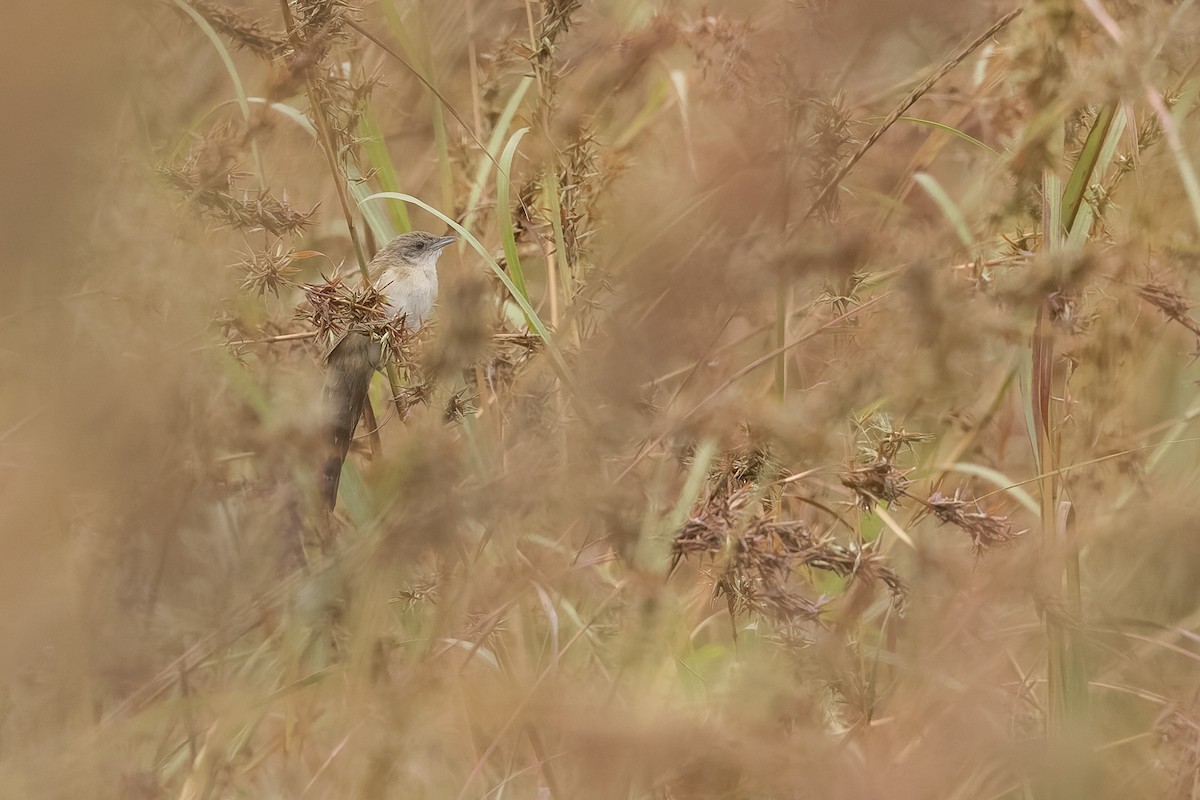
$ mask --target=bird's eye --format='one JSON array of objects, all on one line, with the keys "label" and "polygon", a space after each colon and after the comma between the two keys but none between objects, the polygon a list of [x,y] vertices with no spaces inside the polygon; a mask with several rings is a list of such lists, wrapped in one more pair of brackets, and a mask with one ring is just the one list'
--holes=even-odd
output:
[{"label": "bird's eye", "polygon": [[416,249],[421,250],[425,248],[427,244],[423,241],[418,241],[415,245]]}]

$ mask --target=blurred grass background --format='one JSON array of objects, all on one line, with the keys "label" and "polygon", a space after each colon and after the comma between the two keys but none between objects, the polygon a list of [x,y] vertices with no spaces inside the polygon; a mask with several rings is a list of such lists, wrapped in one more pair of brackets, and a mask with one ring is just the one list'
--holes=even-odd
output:
[{"label": "blurred grass background", "polygon": [[[1192,316],[1200,192],[1195,174],[1200,15],[1191,2],[708,1],[176,0],[7,8],[3,35],[4,288],[0,304],[0,797],[391,798],[1194,797],[1200,782],[1200,551],[1195,510],[1198,323]],[[321,365],[304,288],[340,273],[342,292],[358,285],[358,264],[397,231],[463,232],[442,260],[438,323],[372,391],[379,439],[350,458],[333,520],[314,512]]]}]

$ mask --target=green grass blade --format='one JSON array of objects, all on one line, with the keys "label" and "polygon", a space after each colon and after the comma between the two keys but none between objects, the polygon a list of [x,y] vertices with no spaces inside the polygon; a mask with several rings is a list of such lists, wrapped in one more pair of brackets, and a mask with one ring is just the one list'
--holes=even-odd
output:
[{"label": "green grass blade", "polygon": [[319,138],[316,129],[308,118],[300,111],[294,107],[280,102],[273,102],[261,97],[251,97],[247,99],[249,103],[262,105],[269,109],[282,114],[303,129],[315,142]]},{"label": "green grass blade", "polygon": [[1179,104],[1173,113],[1168,111],[1162,97],[1153,89],[1148,90],[1149,99],[1164,130],[1191,208],[1197,227],[1200,228],[1200,180],[1188,155],[1181,132],[1183,118],[1190,112],[1191,104],[1195,99],[1194,95],[1196,78],[1191,80],[1185,87],[1181,99],[1186,99],[1190,101],[1188,105]]},{"label": "green grass blade", "polygon": [[527,301],[529,297],[516,245],[512,211],[509,199],[511,167],[518,145],[529,129],[521,128],[510,138],[501,156],[499,168],[497,172],[497,222],[509,272],[515,286],[523,298]]},{"label": "green grass blade", "polygon": [[[963,140],[997,157],[1004,157],[1001,153],[983,142],[952,126],[932,120],[907,116],[902,116],[897,120],[928,126],[943,131]],[[872,119],[880,120],[884,117],[877,117]]]},{"label": "green grass blade", "polygon": [[[375,116],[368,107],[364,111],[360,121],[359,134],[362,139],[365,152],[381,191],[399,192],[400,188],[398,175]],[[387,208],[391,211],[391,222],[395,232],[403,233],[412,231],[412,225],[408,215],[407,208],[404,204],[388,204]]]},{"label": "green grass blade", "polygon": [[481,157],[469,195],[463,225],[469,229],[473,227],[480,200],[492,166],[500,152],[501,144],[511,125],[522,100],[533,82],[533,77],[525,76],[517,85],[496,124],[488,143],[486,153]]},{"label": "green grass blade", "polygon": [[[1200,404],[1195,404],[1175,423],[1158,444],[1154,445],[1143,469],[1144,475],[1148,477],[1154,474],[1163,459],[1174,445],[1186,440],[1183,436],[1187,429],[1200,415]],[[1115,504],[1115,508],[1121,509],[1133,498],[1138,491],[1144,487],[1134,484],[1123,490]]]},{"label": "green grass blade", "polygon": [[995,469],[967,462],[958,462],[944,467],[945,471],[953,471],[976,476],[984,479],[1008,493],[1026,509],[1035,514],[1041,512],[1038,502],[1016,482]]},{"label": "green grass blade", "polygon": [[391,220],[387,216],[384,209],[379,206],[371,205],[364,205],[363,201],[372,195],[373,191],[366,181],[361,179],[361,175],[356,167],[348,162],[346,168],[349,188],[376,240],[381,245],[387,242],[396,235],[396,231]]},{"label": "green grass blade", "polygon": [[1047,252],[1059,250],[1061,246],[1064,230],[1062,222],[1063,218],[1063,201],[1062,182],[1060,177],[1052,171],[1047,170],[1043,175],[1043,235],[1045,239],[1044,248]]},{"label": "green grass blade", "polygon": [[217,52],[232,82],[235,93],[244,118],[248,123],[250,118],[250,111],[246,93],[230,53],[215,30],[202,15],[182,0],[172,1],[191,18],[206,36]]},{"label": "green grass blade", "polygon": [[[1099,183],[1113,160],[1121,137],[1124,133],[1128,119],[1124,108],[1118,109],[1106,134],[1095,165],[1092,179],[1088,185]],[[1067,247],[1082,247],[1090,233],[1095,214],[1091,204],[1084,203],[1080,207],[1071,225],[1067,240]]]},{"label": "green grass blade", "polygon": [[671,544],[676,534],[688,519],[702,494],[713,462],[718,454],[717,442],[705,437],[699,444],[694,452],[683,486],[668,514],[650,513],[643,519],[641,536],[635,550],[634,562],[648,570],[660,570],[670,561]]},{"label": "green grass blade", "polygon": [[649,92],[645,102],[631,121],[620,131],[609,131],[613,144],[613,149],[619,151],[629,146],[633,141],[650,123],[666,105],[668,101],[675,97],[671,80],[667,77],[658,82]]},{"label": "green grass blade", "polygon": [[1086,191],[1092,180],[1092,176],[1097,173],[1097,167],[1115,117],[1116,109],[1111,103],[1101,109],[1095,120],[1068,180],[1062,197],[1062,226],[1055,230],[1071,230],[1085,198]]},{"label": "green grass blade", "polygon": [[683,488],[673,509],[667,519],[667,528],[672,534],[686,522],[701,493],[710,468],[718,452],[717,444],[712,440],[705,438],[696,449]]},{"label": "green grass blade", "polygon": [[556,167],[553,162],[546,166],[544,190],[551,219],[556,251],[556,262],[559,280],[559,290],[564,308],[567,306],[573,294],[573,289],[570,265],[567,259],[567,251],[562,223],[562,218],[559,194],[560,189]]},{"label": "green grass blade", "polygon": [[919,172],[913,176],[914,181],[923,188],[939,208],[943,214],[953,227],[960,240],[968,250],[973,252],[976,248],[974,239],[971,233],[965,217],[959,207],[949,196],[935,179],[927,173]]},{"label": "green grass blade", "polygon": [[443,107],[434,95],[430,93],[434,116],[433,123],[435,139],[435,145],[438,158],[438,169],[440,188],[445,207],[452,207],[454,199],[453,180],[453,171],[448,146],[448,137],[445,121],[445,115]]}]

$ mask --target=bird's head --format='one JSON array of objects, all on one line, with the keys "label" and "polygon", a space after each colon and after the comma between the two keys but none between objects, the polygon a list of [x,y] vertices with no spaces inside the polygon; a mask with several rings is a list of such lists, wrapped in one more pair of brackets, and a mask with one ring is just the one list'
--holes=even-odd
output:
[{"label": "bird's head", "polygon": [[392,239],[379,253],[377,257],[382,256],[390,260],[398,260],[414,267],[429,269],[433,269],[443,248],[457,240],[457,236],[438,236],[422,231],[415,231],[399,235]]}]

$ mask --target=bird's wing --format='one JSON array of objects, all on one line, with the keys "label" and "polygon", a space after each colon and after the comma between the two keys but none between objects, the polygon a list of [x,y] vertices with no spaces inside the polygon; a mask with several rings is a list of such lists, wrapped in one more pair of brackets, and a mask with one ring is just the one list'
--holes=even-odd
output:
[{"label": "bird's wing", "polygon": [[322,345],[322,363],[328,363],[330,357],[335,349],[344,341],[348,334],[346,332],[336,335],[326,335],[323,340]]}]

